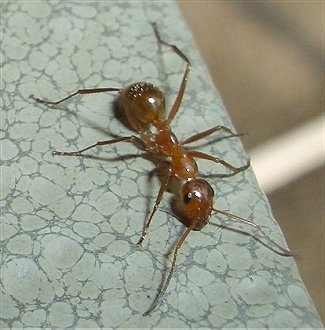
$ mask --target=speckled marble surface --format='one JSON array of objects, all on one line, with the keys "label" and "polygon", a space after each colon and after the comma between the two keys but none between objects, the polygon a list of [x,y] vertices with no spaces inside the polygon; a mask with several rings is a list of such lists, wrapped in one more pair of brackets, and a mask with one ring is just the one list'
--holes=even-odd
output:
[{"label": "speckled marble surface", "polygon": [[[218,124],[231,125],[220,99],[196,50],[191,37],[173,2],[104,2],[80,3],[3,1],[1,5],[2,22],[1,53],[1,215],[1,328],[30,326],[35,327],[260,327],[303,327],[316,328],[322,326],[311,300],[298,274],[294,259],[278,255],[249,235],[210,224],[199,232],[193,232],[183,246],[178,259],[178,266],[162,303],[150,316],[142,317],[154,298],[165,270],[170,264],[166,255],[183,230],[183,225],[172,216],[168,192],[155,218],[143,247],[136,246],[145,218],[158,190],[159,179],[147,176],[156,166],[150,159],[141,157],[135,146],[123,143],[89,152],[96,157],[52,157],[52,150],[74,150],[110,137],[109,133],[128,136],[130,132],[121,122],[112,109],[115,95],[90,95],[76,98],[54,110],[32,102],[29,95],[56,100],[80,88],[125,86],[135,81],[148,80],[160,86],[167,94],[167,106],[172,105],[185,65],[171,52],[165,49],[159,52],[149,21],[156,21],[165,40],[176,44],[190,57],[193,67],[182,108],[172,124],[178,136],[184,137]],[[276,241],[285,245],[283,236],[271,213],[268,202],[257,186],[253,173],[248,170],[230,178],[208,179],[216,192],[215,207],[248,218],[257,223]],[[244,164],[246,156],[238,139],[228,139],[212,144],[200,144],[200,149],[218,156],[237,166]],[[210,222],[249,232],[249,229],[213,215]],[[202,173],[223,172],[222,168],[206,162],[199,162]],[[115,159],[121,156],[136,153],[140,156]]]}]

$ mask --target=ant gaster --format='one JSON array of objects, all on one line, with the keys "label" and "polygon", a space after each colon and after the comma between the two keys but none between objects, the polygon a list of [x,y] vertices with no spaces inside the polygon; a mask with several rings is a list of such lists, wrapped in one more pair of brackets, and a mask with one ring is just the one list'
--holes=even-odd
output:
[{"label": "ant gaster", "polygon": [[250,166],[249,160],[243,167],[235,167],[221,159],[199,151],[187,150],[184,146],[218,132],[226,132],[228,137],[239,136],[227,127],[218,125],[209,129],[194,135],[180,142],[169,126],[179,110],[191,68],[191,64],[187,56],[176,46],[162,40],[155,23],[152,23],[153,29],[159,44],[167,46],[182,59],[186,62],[186,66],[178,93],[173,105],[166,119],[163,118],[165,110],[165,96],[159,88],[147,82],[136,82],[125,88],[116,88],[112,87],[104,88],[81,89],[56,102],[48,101],[31,96],[36,102],[51,106],[57,105],[79,94],[87,94],[111,92],[117,92],[128,121],[131,127],[139,135],[131,135],[97,142],[81,150],[69,152],[65,151],[53,151],[52,155],[75,156],[80,155],[93,147],[113,144],[124,141],[140,145],[149,153],[163,157],[168,163],[165,176],[162,181],[152,210],[148,217],[139,240],[137,244],[141,244],[145,238],[154,215],[162,199],[164,192],[167,188],[170,179],[173,175],[181,182],[180,197],[182,212],[187,228],[177,242],[174,249],[172,263],[167,277],[153,302],[143,315],[149,315],[157,306],[165,293],[174,272],[178,252],[183,243],[192,230],[199,230],[207,224],[212,212],[218,213],[251,226],[268,241],[273,250],[282,255],[291,255],[290,251],[280,246],[266,235],[259,226],[247,220],[232,214],[213,208],[214,191],[210,184],[204,179],[198,177],[198,167],[195,159],[205,159],[224,166],[230,171],[230,176],[245,170]]}]

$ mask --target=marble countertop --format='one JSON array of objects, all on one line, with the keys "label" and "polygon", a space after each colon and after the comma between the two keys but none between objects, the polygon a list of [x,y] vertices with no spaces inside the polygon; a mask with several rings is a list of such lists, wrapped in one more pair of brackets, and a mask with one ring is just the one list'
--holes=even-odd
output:
[{"label": "marble countertop", "polygon": [[[159,180],[154,170],[157,164],[148,157],[143,157],[135,146],[125,143],[90,150],[87,157],[52,156],[52,150],[76,150],[114,135],[124,136],[132,134],[113,108],[117,96],[113,93],[78,96],[54,109],[35,103],[28,96],[57,100],[81,88],[106,87],[124,87],[136,81],[151,81],[165,92],[169,110],[177,93],[185,64],[165,46],[160,51],[149,22],[156,21],[163,39],[175,44],[187,54],[193,65],[181,108],[172,125],[178,137],[183,138],[216,125],[232,125],[175,2],[43,2],[4,1],[2,5],[1,78],[1,274],[1,327],[139,327],[278,328],[283,327],[316,328],[322,325],[311,299],[302,282],[293,257],[280,256],[250,234],[250,229],[216,215],[212,216],[209,224],[200,231],[192,232],[179,253],[176,270],[161,304],[148,316],[141,315],[151,304],[170,265],[168,254],[184,229],[171,210],[171,194],[166,193],[142,247],[136,245],[148,212],[152,206],[159,188]],[[215,190],[215,207],[249,219],[261,226],[272,239],[285,246],[283,235],[272,215],[268,201],[257,185],[253,172],[249,169],[232,177],[207,179]],[[238,137],[209,143],[196,143],[199,150],[213,154],[236,166],[244,165],[247,158]],[[202,174],[223,173],[223,167],[205,161],[198,161]]]}]

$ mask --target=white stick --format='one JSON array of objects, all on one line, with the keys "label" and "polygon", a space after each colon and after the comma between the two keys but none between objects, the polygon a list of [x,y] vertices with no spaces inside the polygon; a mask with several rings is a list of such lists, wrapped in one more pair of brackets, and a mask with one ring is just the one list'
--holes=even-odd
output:
[{"label": "white stick", "polygon": [[320,116],[304,125],[297,128],[284,135],[274,139],[254,149],[249,153],[251,158],[251,164],[261,187],[267,194],[281,187],[311,171],[323,165],[324,163],[324,130],[325,116]]}]

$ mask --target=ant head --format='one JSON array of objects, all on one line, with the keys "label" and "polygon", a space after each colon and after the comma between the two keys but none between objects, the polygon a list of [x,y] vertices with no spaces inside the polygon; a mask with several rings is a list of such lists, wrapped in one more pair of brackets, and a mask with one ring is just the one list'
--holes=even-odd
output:
[{"label": "ant head", "polygon": [[151,84],[146,82],[137,82],[119,92],[123,103],[126,114],[130,122],[135,129],[138,130],[139,126],[143,127],[143,124],[150,124],[161,119],[163,115],[165,108],[165,99],[163,94],[158,88]]},{"label": "ant head", "polygon": [[194,222],[196,222],[195,230],[199,230],[206,225],[209,219],[212,209],[214,193],[213,189],[207,181],[203,179],[190,179],[185,182],[182,187],[181,192],[183,211],[184,215],[187,219],[187,227]]}]

